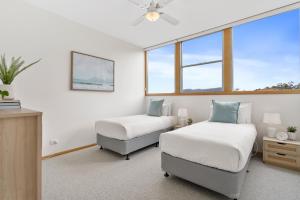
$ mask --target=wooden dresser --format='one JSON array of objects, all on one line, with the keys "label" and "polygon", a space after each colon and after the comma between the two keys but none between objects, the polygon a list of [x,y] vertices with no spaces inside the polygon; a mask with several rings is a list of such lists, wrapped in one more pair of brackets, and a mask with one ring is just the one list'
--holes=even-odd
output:
[{"label": "wooden dresser", "polygon": [[264,137],[263,140],[263,160],[264,162],[284,167],[300,170],[300,142],[298,141],[282,141],[278,140],[275,138]]},{"label": "wooden dresser", "polygon": [[42,113],[26,109],[16,109],[12,110],[0,110],[0,200],[41,200],[41,156],[42,122]]}]

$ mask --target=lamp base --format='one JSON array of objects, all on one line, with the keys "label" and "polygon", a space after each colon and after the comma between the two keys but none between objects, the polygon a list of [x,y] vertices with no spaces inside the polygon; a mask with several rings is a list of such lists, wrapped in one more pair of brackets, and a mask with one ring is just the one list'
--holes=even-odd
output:
[{"label": "lamp base", "polygon": [[268,137],[274,138],[276,135],[276,128],[272,127],[269,127],[267,128],[268,132]]}]

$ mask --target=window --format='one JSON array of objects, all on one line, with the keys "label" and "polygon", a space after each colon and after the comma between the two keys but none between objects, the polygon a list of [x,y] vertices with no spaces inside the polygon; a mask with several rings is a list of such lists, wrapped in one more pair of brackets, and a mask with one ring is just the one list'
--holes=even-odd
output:
[{"label": "window", "polygon": [[168,45],[157,49],[151,50],[147,52],[147,79],[148,83],[147,84],[148,88],[147,89],[147,93],[151,94],[152,93],[174,93],[175,91],[175,45]]},{"label": "window", "polygon": [[200,37],[190,40],[182,42],[182,52],[181,81],[181,91],[185,93],[190,92],[214,92],[223,91],[223,62],[222,32],[218,32],[216,33]]},{"label": "window", "polygon": [[233,28],[233,59],[234,81],[233,83],[235,91],[254,91],[275,90],[300,89],[300,22],[299,9],[287,12],[238,26]]},{"label": "window", "polygon": [[224,95],[237,94],[300,94],[300,8],[286,12],[224,29],[224,30],[217,32],[169,45],[146,52],[147,72],[147,88],[146,95],[203,95],[220,94]]}]

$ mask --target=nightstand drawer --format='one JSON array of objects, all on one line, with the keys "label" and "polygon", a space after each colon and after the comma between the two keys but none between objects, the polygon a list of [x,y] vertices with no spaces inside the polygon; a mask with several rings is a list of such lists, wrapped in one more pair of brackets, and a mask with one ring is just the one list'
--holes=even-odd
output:
[{"label": "nightstand drawer", "polygon": [[271,163],[292,168],[300,169],[300,157],[288,155],[287,154],[271,152],[267,152],[265,151],[263,155],[263,160],[268,163]]},{"label": "nightstand drawer", "polygon": [[283,142],[265,141],[264,142],[263,147],[265,151],[269,151],[273,152],[286,154],[291,155],[299,155],[300,157],[300,146],[298,145],[285,143]]}]

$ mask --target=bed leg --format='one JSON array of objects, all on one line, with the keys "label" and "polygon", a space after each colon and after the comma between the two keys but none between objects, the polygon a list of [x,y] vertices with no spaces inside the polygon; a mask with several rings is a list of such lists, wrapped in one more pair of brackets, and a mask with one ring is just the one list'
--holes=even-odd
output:
[{"label": "bed leg", "polygon": [[126,154],[126,160],[127,160],[131,159],[129,158],[129,154]]},{"label": "bed leg", "polygon": [[166,171],[164,175],[165,177],[169,177],[169,175]]},{"label": "bed leg", "polygon": [[103,148],[104,147],[100,146],[100,150],[103,150]]},{"label": "bed leg", "polygon": [[159,143],[158,141],[156,144],[155,142],[155,147],[158,147]]}]

